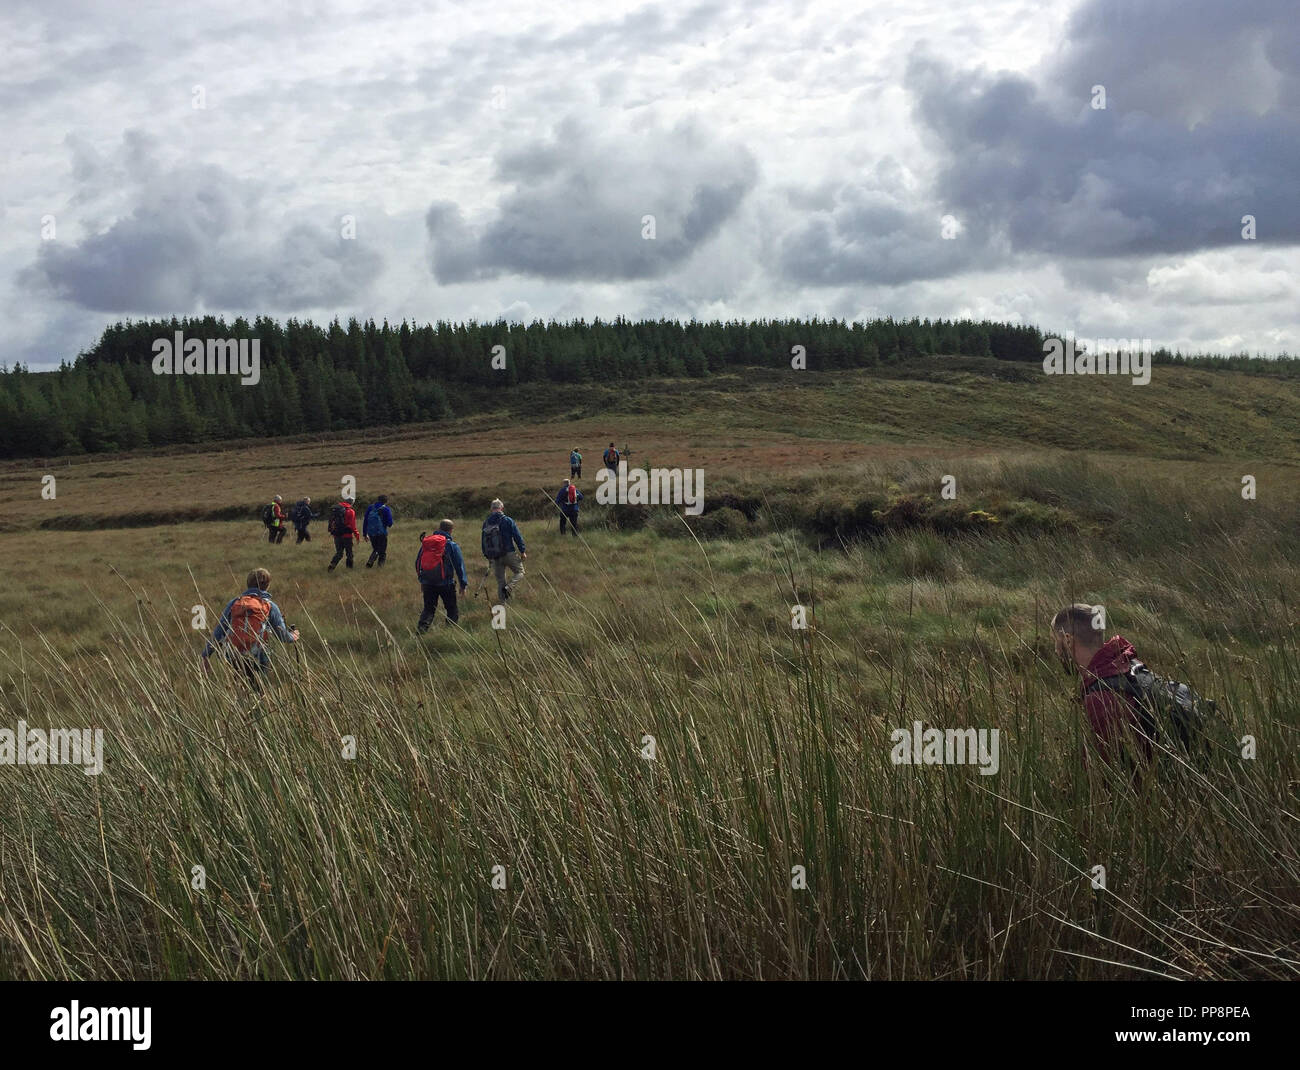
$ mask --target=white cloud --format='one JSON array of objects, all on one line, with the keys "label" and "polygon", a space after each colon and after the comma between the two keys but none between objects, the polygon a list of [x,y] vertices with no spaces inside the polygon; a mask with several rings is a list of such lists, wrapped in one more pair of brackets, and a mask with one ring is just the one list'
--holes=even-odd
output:
[{"label": "white cloud", "polygon": [[[1154,0],[1132,16],[1128,0],[993,0],[956,6],[948,0],[710,2],[661,5],[612,0],[443,4],[434,14],[414,0],[302,0],[253,17],[220,5],[176,10],[159,0],[109,6],[82,0],[11,0],[0,13],[7,60],[0,77],[6,132],[0,289],[0,361],[52,365],[92,343],[105,324],[128,313],[191,312],[427,319],[588,316],[991,315],[1097,335],[1130,331],[1188,348],[1296,349],[1294,212],[1300,35],[1282,0],[1190,7]],[[610,249],[609,220],[653,211],[643,201],[667,200],[667,236],[702,196],[694,238],[650,261]],[[1111,102],[1098,143],[1080,143],[1076,96],[1105,81]],[[441,231],[450,268],[434,276],[425,219],[433,203],[453,204],[465,229]],[[1261,240],[1232,247],[1216,227],[1219,210],[1228,222],[1258,213]],[[357,241],[341,249],[331,236],[339,215],[357,216]],[[42,245],[40,218],[58,216],[58,246]],[[944,213],[962,221],[958,240],[937,239]],[[203,85],[208,107],[191,107],[193,86]]]}]

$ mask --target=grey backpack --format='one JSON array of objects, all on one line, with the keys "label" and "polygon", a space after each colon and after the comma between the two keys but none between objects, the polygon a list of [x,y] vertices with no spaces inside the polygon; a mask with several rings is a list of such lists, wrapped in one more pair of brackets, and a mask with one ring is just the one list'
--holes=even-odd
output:
[{"label": "grey backpack", "polygon": [[1098,679],[1085,688],[1085,695],[1105,690],[1124,694],[1136,711],[1141,731],[1152,740],[1158,741],[1168,736],[1177,742],[1186,753],[1199,753],[1208,750],[1209,742],[1207,731],[1208,721],[1215,713],[1215,703],[1202,698],[1187,684],[1158,676],[1140,661],[1134,660],[1127,673]]}]

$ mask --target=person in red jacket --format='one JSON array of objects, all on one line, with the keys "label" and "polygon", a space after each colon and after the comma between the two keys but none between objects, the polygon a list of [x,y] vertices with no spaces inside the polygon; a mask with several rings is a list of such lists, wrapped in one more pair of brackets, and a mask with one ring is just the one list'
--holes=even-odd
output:
[{"label": "person in red jacket", "polygon": [[1053,619],[1051,627],[1056,653],[1067,672],[1079,675],[1081,682],[1080,700],[1084,706],[1086,719],[1096,738],[1097,749],[1106,760],[1111,760],[1124,750],[1125,741],[1133,739],[1137,753],[1145,760],[1151,757],[1152,744],[1141,723],[1139,711],[1126,695],[1116,690],[1093,686],[1099,681],[1126,674],[1135,660],[1135,647],[1120,634],[1105,640],[1103,607],[1076,603],[1059,611]]},{"label": "person in red jacket", "polygon": [[336,551],[326,571],[333,571],[341,559],[346,555],[346,567],[350,569],[354,567],[353,551],[354,543],[361,539],[357,529],[353,497],[347,496],[331,508],[327,529],[334,539]]}]

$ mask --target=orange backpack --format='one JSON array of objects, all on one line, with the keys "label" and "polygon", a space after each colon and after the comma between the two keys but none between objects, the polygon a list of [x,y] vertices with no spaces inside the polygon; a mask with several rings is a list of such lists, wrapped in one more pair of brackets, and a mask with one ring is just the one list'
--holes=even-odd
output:
[{"label": "orange backpack", "polygon": [[450,558],[446,551],[448,540],[445,534],[437,533],[423,538],[416,565],[417,576],[420,582],[435,585],[444,585],[454,582],[454,575]]},{"label": "orange backpack", "polygon": [[267,600],[251,595],[243,595],[236,599],[231,608],[228,638],[233,649],[240,653],[248,653],[253,647],[261,642],[270,617],[270,605]]}]

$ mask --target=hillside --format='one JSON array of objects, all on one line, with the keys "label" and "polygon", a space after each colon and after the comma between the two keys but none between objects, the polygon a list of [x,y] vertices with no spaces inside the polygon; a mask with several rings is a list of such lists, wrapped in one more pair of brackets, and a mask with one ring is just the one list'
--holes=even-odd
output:
[{"label": "hillside", "polygon": [[[456,421],[389,431],[346,432],[271,442],[234,441],[222,449],[195,447],[0,465],[11,501],[0,531],[36,527],[83,528],[250,516],[271,493],[322,500],[337,492],[342,476],[355,475],[361,494],[382,492],[432,509],[439,498],[483,504],[497,491],[533,499],[567,473],[567,450],[577,444],[587,457],[590,486],[600,451],[611,438],[633,447],[633,464],[705,469],[710,491],[779,494],[807,475],[831,481],[865,459],[970,457],[991,451],[1051,448],[1111,456],[1114,464],[1174,472],[1176,460],[1204,462],[1187,486],[1190,493],[1206,480],[1236,484],[1252,473],[1269,494],[1293,497],[1300,454],[1300,381],[1168,366],[1157,368],[1147,387],[1109,377],[1048,377],[1031,368],[988,359],[930,358],[902,371],[783,372],[761,369],[705,379],[650,381],[634,385],[529,386],[477,395],[483,411]],[[57,478],[57,499],[39,497],[40,478],[49,472]]]}]

